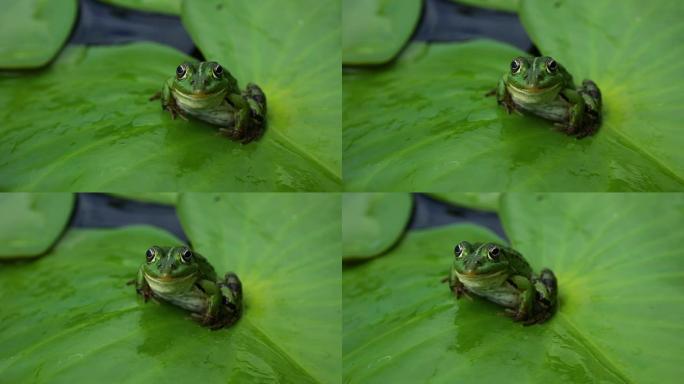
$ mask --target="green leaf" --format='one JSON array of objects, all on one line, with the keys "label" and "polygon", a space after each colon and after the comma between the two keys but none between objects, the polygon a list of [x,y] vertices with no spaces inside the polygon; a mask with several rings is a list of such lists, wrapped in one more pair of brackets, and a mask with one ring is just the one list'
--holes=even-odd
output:
[{"label": "green leaf", "polygon": [[156,203],[165,205],[169,205],[176,206],[178,199],[178,193],[171,192],[161,193],[150,193],[142,192],[140,193],[114,193],[113,195],[117,197],[138,201],[143,202]]},{"label": "green leaf", "polygon": [[[524,53],[507,45],[486,41],[475,41],[462,44],[414,44],[393,66],[381,71],[361,71],[345,74],[343,80],[343,128],[345,188],[354,191],[406,191],[425,190],[433,192],[480,191],[556,191],[681,190],[684,186],[682,174],[670,166],[680,161],[670,149],[684,147],[683,136],[672,132],[672,121],[684,120],[676,103],[647,106],[633,104],[634,112],[625,113],[614,100],[629,97],[619,95],[611,83],[599,82],[605,101],[605,123],[596,135],[579,140],[559,132],[549,122],[529,116],[507,115],[492,97],[484,97],[485,93],[495,87],[513,57]],[[646,124],[639,116],[641,107],[647,113],[648,127],[640,132],[654,136],[643,141],[645,149],[659,134],[666,141],[661,152],[673,160],[667,167],[625,140],[617,121],[631,118]],[[554,27],[545,33],[569,36],[563,28]],[[662,115],[651,114],[653,108],[662,109]]]},{"label": "green leaf", "polygon": [[461,3],[474,6],[485,8],[489,8],[497,10],[513,12],[517,11],[519,6],[520,0],[451,0],[457,3]]},{"label": "green leaf", "polygon": [[475,193],[466,192],[462,193],[440,193],[432,194],[433,197],[439,200],[445,201],[455,205],[462,206],[483,211],[496,212],[499,208],[499,202],[501,193]]},{"label": "green leaf", "polygon": [[180,14],[182,0],[102,0],[104,2],[119,6],[133,9],[143,11],[164,13],[178,15]]},{"label": "green leaf", "polygon": [[41,193],[37,194],[21,193],[0,193],[0,261],[4,258],[24,258],[39,255],[47,251],[60,236],[69,220],[74,204],[74,195],[66,193]]},{"label": "green leaf", "polygon": [[341,286],[340,255],[341,251],[340,196],[335,194],[183,194],[177,209],[182,224],[195,249],[207,257],[218,270],[236,272],[242,281],[245,292],[246,308],[244,318],[237,324],[236,333],[244,327],[260,334],[259,341],[287,358],[288,364],[260,364],[268,373],[264,378],[277,379],[275,372],[296,383],[303,382],[335,383],[340,381],[341,369],[341,323]]},{"label": "green leaf", "polygon": [[684,253],[678,248],[684,238],[684,196],[671,194],[512,194],[503,197],[502,220],[514,247],[522,252],[535,270],[550,266],[559,279],[560,309],[547,323],[525,327],[497,314],[502,308],[482,299],[456,300],[439,278],[447,274],[451,259],[451,246],[461,239],[488,240],[496,237],[482,229],[454,226],[409,233],[400,247],[383,257],[358,267],[345,269],[343,276],[343,354],[345,382],[383,383],[399,380],[414,382],[450,382],[456,376],[460,382],[671,382],[684,375],[684,365],[679,352],[684,346],[682,295],[684,291]]},{"label": "green leaf", "polygon": [[605,118],[601,129],[640,157],[640,162],[653,164],[680,183],[684,178],[684,137],[681,133],[681,123],[684,119],[684,110],[681,106],[684,83],[684,47],[681,43],[684,32],[684,3],[677,0],[659,0],[646,3],[639,0],[606,0],[598,3],[592,0],[564,1],[527,0],[522,2],[520,18],[534,42],[543,53],[555,57],[571,71],[577,81],[586,78],[594,80],[603,92]]},{"label": "green leaf", "polygon": [[342,207],[343,259],[367,258],[381,254],[393,245],[402,235],[411,216],[413,199],[409,193],[345,193],[342,200]]},{"label": "green leaf", "polygon": [[2,12],[0,12],[0,24],[2,28],[0,35],[0,68],[11,69],[34,68],[43,66],[55,57],[68,37],[77,15],[77,0],[5,0],[2,4]]},{"label": "green leaf", "polygon": [[48,69],[31,76],[0,77],[0,162],[0,190],[45,191],[83,190],[109,192],[256,190],[330,190],[339,188],[339,179],[293,145],[283,142],[278,135],[267,132],[260,141],[245,145],[233,142],[217,134],[216,127],[196,121],[172,120],[168,113],[162,111],[158,101],[152,102],[148,100],[174,72],[179,63],[190,58],[172,49],[151,42],[109,47],[71,47]]},{"label": "green leaf", "polygon": [[[267,134],[275,144],[296,156],[306,159],[328,182],[341,183],[341,131],[340,8],[339,0],[300,0],[288,1],[286,7],[282,0],[215,0],[211,1],[187,1],[183,3],[182,20],[196,44],[207,59],[220,61],[238,78],[243,86],[249,82],[254,82],[263,88],[268,101],[268,123]],[[269,162],[268,167],[278,164],[280,168],[288,167],[277,162]]]},{"label": "green leaf", "polygon": [[422,0],[387,1],[383,0],[342,0],[342,6],[342,58],[343,64],[351,65],[380,64],[386,63],[396,56],[411,36],[420,18],[422,5]]}]

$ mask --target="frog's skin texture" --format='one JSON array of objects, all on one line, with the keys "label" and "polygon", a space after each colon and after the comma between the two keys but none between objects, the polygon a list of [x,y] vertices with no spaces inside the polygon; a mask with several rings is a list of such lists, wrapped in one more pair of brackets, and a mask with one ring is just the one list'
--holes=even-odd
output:
[{"label": "frog's skin texture", "polygon": [[452,291],[458,299],[464,295],[473,294],[487,299],[506,308],[505,313],[526,325],[541,323],[549,319],[554,313],[557,302],[557,283],[553,272],[548,269],[543,269],[539,276],[534,275],[530,266],[520,253],[508,247],[493,243],[476,243],[472,244],[466,241],[461,241],[454,249],[454,260],[449,276],[443,281],[448,281]]},{"label": "frog's skin texture", "polygon": [[237,80],[224,68],[216,62],[202,62],[196,63],[184,62],[177,67],[175,76],[168,79],[165,83],[161,92],[153,96],[151,100],[161,97],[161,103],[162,109],[168,111],[173,119],[177,116],[187,120],[187,115],[210,124],[220,126],[220,133],[234,140],[246,143],[258,139],[264,133],[266,121],[266,99],[264,93],[257,85],[250,83],[243,92],[239,89]]},{"label": "frog's skin texture", "polygon": [[545,56],[533,58],[519,57],[512,59],[510,66],[510,71],[504,74],[495,90],[491,91],[489,95],[496,94],[497,102],[505,108],[508,113],[514,112],[535,115],[553,122],[569,135],[574,135],[580,138],[596,133],[601,121],[601,94],[595,83],[590,80],[584,80],[581,86],[576,87],[571,76],[563,66],[550,57]]},{"label": "frog's skin texture", "polygon": [[213,329],[217,329],[231,325],[239,319],[242,309],[242,289],[240,281],[234,273],[227,273],[223,279],[218,279],[215,270],[204,257],[184,246],[170,247],[153,246],[146,251],[146,260],[140,267],[135,281],[136,292],[142,296],[145,302],[151,298],[162,300],[182,308],[191,312],[192,317],[199,321],[203,325]]}]

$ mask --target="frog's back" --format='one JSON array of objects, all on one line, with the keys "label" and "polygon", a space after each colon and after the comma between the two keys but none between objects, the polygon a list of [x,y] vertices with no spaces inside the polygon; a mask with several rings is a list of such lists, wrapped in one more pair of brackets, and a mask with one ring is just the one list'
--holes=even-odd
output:
[{"label": "frog's back", "polygon": [[217,275],[215,270],[211,264],[200,254],[195,252],[194,256],[199,267],[200,272],[203,278],[209,280],[213,281],[217,281]]},{"label": "frog's back", "polygon": [[506,252],[508,256],[510,265],[512,269],[516,274],[528,277],[531,277],[533,273],[531,266],[529,264],[523,257],[520,253],[510,248],[506,248]]}]

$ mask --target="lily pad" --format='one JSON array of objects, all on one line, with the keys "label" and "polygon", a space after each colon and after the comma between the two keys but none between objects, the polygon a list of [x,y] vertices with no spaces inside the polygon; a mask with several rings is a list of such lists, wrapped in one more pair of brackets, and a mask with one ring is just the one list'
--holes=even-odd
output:
[{"label": "lily pad", "polygon": [[267,134],[259,141],[243,146],[218,135],[216,127],[196,121],[171,120],[169,114],[162,111],[158,101],[152,102],[148,100],[174,72],[177,64],[190,58],[170,48],[151,43],[138,43],[129,45],[106,47],[69,47],[49,69],[33,75],[0,76],[0,135],[0,190],[45,191],[83,190],[109,192],[257,190],[327,190],[339,188],[339,179],[304,152],[294,141],[284,142],[276,135]]},{"label": "lily pad", "polygon": [[9,69],[35,68],[45,65],[57,55],[69,35],[77,15],[77,0],[4,0],[2,6],[2,12],[0,12],[0,25],[2,25],[2,32],[0,36],[0,68]]},{"label": "lily pad", "polygon": [[[182,224],[195,249],[207,257],[219,271],[236,271],[243,283],[246,305],[245,314],[235,328],[235,333],[250,332],[259,334],[256,344],[279,357],[284,357],[287,364],[279,361],[257,361],[259,372],[265,372],[262,380],[310,383],[334,383],[340,381],[341,371],[341,302],[341,285],[340,256],[341,251],[340,196],[335,194],[183,194],[177,209]],[[247,369],[251,364],[235,363]],[[254,357],[260,356],[254,351]]]},{"label": "lily pad", "polygon": [[465,192],[461,193],[442,193],[432,194],[433,197],[439,200],[445,201],[456,205],[463,206],[483,211],[496,212],[499,208],[499,202],[501,193],[474,193]]},{"label": "lily pad", "polygon": [[380,64],[386,63],[396,56],[409,39],[415,28],[420,18],[422,6],[422,0],[387,1],[383,0],[342,0],[342,58],[343,64],[351,65]]},{"label": "lily pad", "polygon": [[[279,148],[307,161],[320,175],[316,178],[325,179],[327,190],[331,183],[341,183],[341,131],[340,10],[339,0],[300,0],[283,4],[282,0],[215,0],[211,1],[184,1],[182,9],[182,21],[198,47],[207,59],[219,61],[239,79],[242,85],[253,82],[262,87],[268,100],[268,125],[265,137]],[[277,161],[269,161],[265,166],[278,169],[278,174],[290,167]],[[290,180],[292,176],[283,175],[280,180]]]},{"label": "lily pad", "polygon": [[409,193],[345,193],[342,200],[342,219],[343,259],[367,258],[381,254],[393,245],[402,235],[411,216],[413,199]]},{"label": "lily pad", "polygon": [[66,193],[0,193],[0,260],[4,258],[20,258],[37,256],[47,251],[61,235],[70,218],[74,204],[74,195]]},{"label": "lily pad", "polygon": [[520,0],[452,0],[452,1],[469,5],[486,8],[489,8],[497,10],[512,12],[516,12],[519,6]]},{"label": "lily pad", "polygon": [[[392,67],[381,71],[361,71],[345,74],[343,81],[343,125],[345,186],[346,190],[381,191],[428,190],[432,192],[543,191],[680,190],[684,188],[684,179],[680,171],[682,152],[673,149],[684,147],[684,137],[673,131],[683,112],[674,106],[667,112],[665,104],[653,106],[662,110],[660,115],[648,114],[648,125],[640,115],[640,108],[647,112],[653,108],[634,103],[632,113],[615,103],[624,98],[615,92],[621,85],[595,78],[603,91],[605,119],[603,126],[596,135],[580,140],[557,131],[549,122],[529,116],[507,115],[492,97],[485,97],[506,70],[511,58],[525,53],[507,45],[488,41],[473,41],[462,44],[414,44]],[[641,149],[655,148],[651,138],[629,143],[621,127],[639,122],[650,128],[640,132],[667,140],[656,158]],[[553,27],[547,33],[568,36],[564,29]],[[657,18],[644,18],[642,24],[656,22]],[[574,72],[575,63],[571,61],[568,68]],[[584,73],[578,70],[580,80]]]},{"label": "lily pad", "polygon": [[181,10],[181,6],[182,0],[100,0],[115,5],[142,11],[156,12],[179,15]]},{"label": "lily pad", "polygon": [[387,255],[360,266],[345,269],[343,276],[343,358],[345,383],[383,383],[399,380],[415,382],[450,382],[457,376],[460,382],[616,382],[674,381],[684,373],[684,365],[678,351],[684,348],[682,269],[684,265],[684,255],[679,248],[684,236],[684,195],[640,194],[563,194],[549,195],[511,194],[503,198],[502,217],[507,234],[535,269],[550,267],[559,279],[560,309],[547,323],[525,327],[499,314],[501,307],[481,299],[456,300],[439,278],[446,275],[451,261],[453,244],[462,239],[495,240],[495,235],[483,229],[459,225],[409,233],[400,246]]}]

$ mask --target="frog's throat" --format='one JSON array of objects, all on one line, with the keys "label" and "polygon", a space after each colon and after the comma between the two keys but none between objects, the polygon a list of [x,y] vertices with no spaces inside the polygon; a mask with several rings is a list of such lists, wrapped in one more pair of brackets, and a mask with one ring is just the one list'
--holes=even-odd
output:
[{"label": "frog's throat", "polygon": [[177,278],[171,277],[160,278],[151,276],[145,272],[145,278],[153,291],[161,293],[169,293],[189,289],[194,283],[197,277],[196,273],[191,274],[186,276]]},{"label": "frog's throat", "polygon": [[561,83],[555,83],[552,87],[544,88],[539,88],[535,87],[529,88],[519,88],[509,83],[505,86],[507,86],[508,90],[514,98],[520,100],[524,102],[533,102],[541,100],[545,100],[552,92],[554,94],[558,92],[561,86]]},{"label": "frog's throat", "polygon": [[216,93],[197,93],[199,94],[191,93],[185,93],[180,91],[176,89],[174,93],[176,100],[179,104],[192,108],[200,108],[212,103],[216,101],[224,98],[227,90],[223,90]]},{"label": "frog's throat", "polygon": [[500,271],[488,274],[466,274],[456,273],[459,280],[463,284],[468,287],[478,287],[498,285],[502,283],[507,278],[507,274],[505,270],[500,270]]}]

